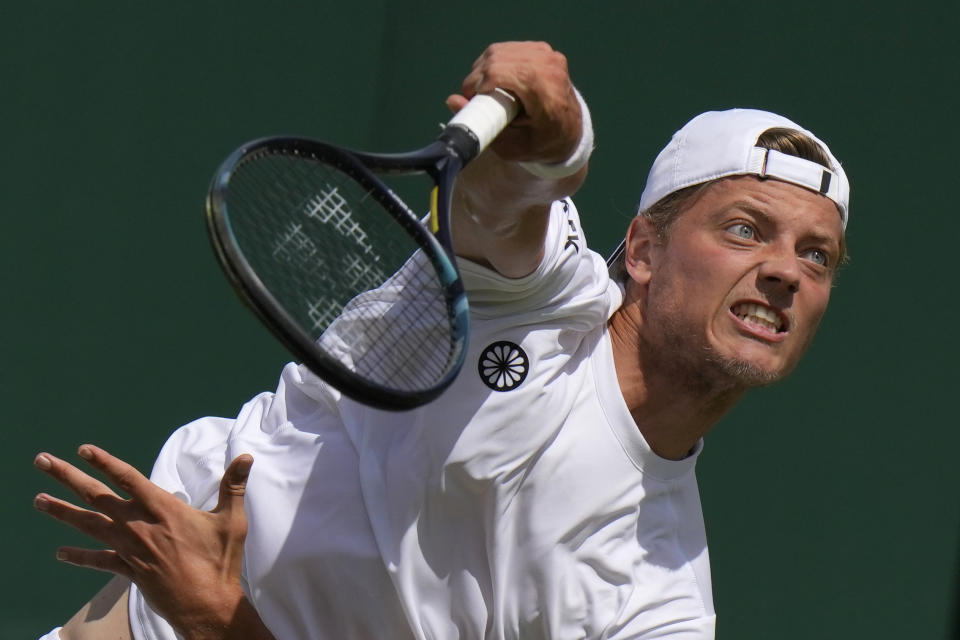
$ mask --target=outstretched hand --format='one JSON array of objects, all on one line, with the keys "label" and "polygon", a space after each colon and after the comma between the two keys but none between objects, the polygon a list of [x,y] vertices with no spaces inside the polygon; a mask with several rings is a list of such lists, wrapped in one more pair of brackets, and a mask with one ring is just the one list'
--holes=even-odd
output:
[{"label": "outstretched hand", "polygon": [[446,104],[454,113],[462,108],[470,98],[479,93],[487,93],[499,88],[509,91],[516,96],[522,106],[521,114],[497,137],[492,146],[504,160],[555,163],[564,161],[574,152],[581,135],[581,118],[580,107],[569,76],[566,57],[543,42],[505,42],[490,45],[474,63],[471,72],[462,80],[461,93],[448,96]]},{"label": "outstretched hand", "polygon": [[218,505],[210,512],[195,509],[154,484],[129,464],[92,445],[82,445],[77,453],[130,498],[123,498],[108,486],[67,462],[47,453],[37,455],[33,464],[74,492],[91,509],[83,508],[44,493],[37,495],[34,503],[36,508],[92,537],[109,548],[98,550],[63,546],[57,553],[58,559],[75,565],[92,568],[124,576],[137,584],[152,606],[184,636],[192,638],[221,637],[253,611],[243,592],[240,581],[243,545],[247,527],[243,498],[253,458],[245,453],[233,460],[222,477]]}]

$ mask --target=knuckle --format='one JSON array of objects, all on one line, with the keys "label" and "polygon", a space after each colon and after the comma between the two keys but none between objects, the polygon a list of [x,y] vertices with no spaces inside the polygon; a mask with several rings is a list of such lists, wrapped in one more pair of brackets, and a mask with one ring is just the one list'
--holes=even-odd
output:
[{"label": "knuckle", "polygon": [[104,495],[101,491],[98,491],[93,485],[85,485],[78,490],[78,494],[85,503],[96,507],[101,502]]},{"label": "knuckle", "polygon": [[47,470],[48,473],[57,480],[62,482],[67,480],[69,468],[67,464],[60,460],[49,456],[50,466]]},{"label": "knuckle", "polygon": [[46,510],[51,516],[61,521],[68,523],[72,520],[77,509],[72,506],[60,501],[49,501]]},{"label": "knuckle", "polygon": [[40,511],[45,513],[58,520],[64,520],[65,509],[59,500],[49,497],[41,498],[38,496],[34,501],[34,507]]},{"label": "knuckle", "polygon": [[85,498],[86,503],[99,511],[105,512],[115,503],[113,496],[102,492],[95,492],[90,494],[90,498]]},{"label": "knuckle", "polygon": [[126,468],[121,470],[115,475],[114,480],[118,488],[127,493],[129,493],[135,484],[135,473],[131,468]]},{"label": "knuckle", "polygon": [[245,484],[241,483],[239,484],[231,483],[226,486],[226,490],[229,495],[237,497],[243,497],[245,494]]},{"label": "knuckle", "polygon": [[554,61],[562,70],[566,71],[568,68],[568,58],[562,53],[557,50],[554,54]]}]

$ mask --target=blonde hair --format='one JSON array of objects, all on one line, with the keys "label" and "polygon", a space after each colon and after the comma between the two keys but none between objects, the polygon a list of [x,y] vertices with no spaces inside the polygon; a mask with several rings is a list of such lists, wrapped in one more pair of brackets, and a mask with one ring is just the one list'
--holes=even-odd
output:
[{"label": "blonde hair", "polygon": [[[815,162],[829,169],[832,168],[827,154],[816,141],[800,131],[782,127],[776,127],[765,130],[758,138],[755,145]],[[718,180],[714,180],[680,189],[663,197],[644,211],[637,214],[648,220],[662,242],[666,242],[669,238],[670,229],[680,214],[692,204],[698,194]],[[845,237],[840,238],[840,265],[848,261]]]}]

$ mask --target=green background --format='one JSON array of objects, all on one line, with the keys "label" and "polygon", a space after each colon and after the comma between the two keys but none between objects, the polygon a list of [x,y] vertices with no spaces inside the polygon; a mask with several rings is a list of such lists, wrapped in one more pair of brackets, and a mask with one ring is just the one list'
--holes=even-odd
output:
[{"label": "green background", "polygon": [[404,150],[429,139],[447,116],[443,104],[487,42],[506,39],[544,39],[568,55],[573,77],[592,107],[598,141],[591,175],[578,200],[592,245],[605,254],[619,241],[654,154],[690,116],[707,109],[749,105],[781,112],[817,132],[843,161],[853,184],[849,241],[854,262],[840,275],[829,313],[809,355],[788,383],[751,394],[710,436],[698,470],[712,554],[719,638],[958,638],[953,609],[957,598],[960,466],[954,460],[960,439],[956,411],[958,205],[956,168],[960,2],[666,2],[433,3],[75,2],[48,0],[0,7],[0,255],[3,276],[1,382],[4,439],[0,454],[3,569],[0,638],[33,638],[67,619],[107,578],[55,562],[56,545],[82,540],[30,507],[36,491],[57,489],[30,466],[33,455],[43,448],[69,457],[81,441],[97,442],[146,470],[171,429],[201,415],[234,415],[245,398],[274,387],[285,354],[234,297],[210,253],[201,217],[207,182],[221,159],[240,142],[265,134],[292,133],[378,150]]}]

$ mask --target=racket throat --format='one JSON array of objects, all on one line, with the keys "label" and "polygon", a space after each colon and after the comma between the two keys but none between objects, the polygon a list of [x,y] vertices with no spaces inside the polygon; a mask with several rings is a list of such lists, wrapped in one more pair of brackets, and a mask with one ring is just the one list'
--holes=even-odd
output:
[{"label": "racket throat", "polygon": [[449,125],[444,130],[437,140],[444,144],[449,151],[460,159],[462,165],[466,165],[478,155],[480,150],[480,143],[478,137],[471,131],[463,126],[455,125]]},{"label": "racket throat", "polygon": [[435,186],[430,190],[430,225],[429,227],[431,232],[435,235],[439,232],[439,215],[438,211],[439,193],[439,187]]}]

